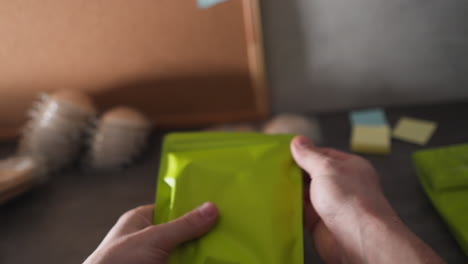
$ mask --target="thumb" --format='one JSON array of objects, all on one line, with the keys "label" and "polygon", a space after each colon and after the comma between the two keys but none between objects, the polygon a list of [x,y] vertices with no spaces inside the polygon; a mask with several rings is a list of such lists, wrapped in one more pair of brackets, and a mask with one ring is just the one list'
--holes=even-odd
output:
[{"label": "thumb", "polygon": [[176,247],[180,244],[197,238],[207,233],[214,225],[218,216],[218,209],[212,202],[207,202],[179,218],[167,223],[151,227],[148,235],[155,243],[158,248],[169,251]]},{"label": "thumb", "polygon": [[313,170],[318,168],[321,164],[329,158],[328,156],[321,152],[318,148],[314,147],[310,140],[303,136],[297,136],[292,140],[291,145],[291,151],[294,159],[299,166],[303,169],[310,175],[312,174]]}]

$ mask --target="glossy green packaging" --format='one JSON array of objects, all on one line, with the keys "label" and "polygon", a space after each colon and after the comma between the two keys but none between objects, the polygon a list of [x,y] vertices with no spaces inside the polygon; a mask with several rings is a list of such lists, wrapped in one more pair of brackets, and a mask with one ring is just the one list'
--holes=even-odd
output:
[{"label": "glossy green packaging", "polygon": [[296,166],[291,156],[289,146],[292,136],[288,135],[268,135],[253,133],[234,133],[199,132],[195,133],[177,133],[166,136],[163,144],[162,157],[158,181],[154,223],[159,224],[175,219],[207,201],[215,202],[219,210],[219,219],[213,230],[202,238],[183,244],[171,253],[169,264],[303,264],[302,205],[302,181],[300,169]]},{"label": "glossy green packaging", "polygon": [[456,239],[468,257],[468,144],[457,145],[418,151],[413,154],[413,159],[421,183],[425,191],[434,205],[445,221]]}]

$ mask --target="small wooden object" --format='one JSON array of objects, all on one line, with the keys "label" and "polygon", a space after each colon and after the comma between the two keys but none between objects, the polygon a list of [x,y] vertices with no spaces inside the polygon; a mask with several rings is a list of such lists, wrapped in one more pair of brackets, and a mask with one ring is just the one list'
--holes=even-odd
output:
[{"label": "small wooden object", "polygon": [[33,159],[29,157],[16,157],[1,161],[0,162],[0,205],[13,198],[27,191],[38,181],[39,173],[39,164]]}]

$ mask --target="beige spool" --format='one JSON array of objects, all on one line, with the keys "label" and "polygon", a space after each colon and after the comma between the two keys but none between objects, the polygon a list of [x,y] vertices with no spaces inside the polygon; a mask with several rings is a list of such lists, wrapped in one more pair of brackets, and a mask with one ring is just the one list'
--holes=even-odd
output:
[{"label": "beige spool", "polygon": [[315,144],[319,144],[321,142],[321,138],[320,127],[317,120],[313,118],[309,118],[301,115],[289,114],[280,114],[272,119],[264,125],[262,131],[267,134],[287,134],[302,135],[307,137],[312,140]]},{"label": "beige spool", "polygon": [[95,131],[90,143],[90,148],[88,156],[88,162],[91,167],[97,169],[119,169],[132,163],[142,152],[146,145],[147,139],[151,131],[152,127],[150,122],[143,114],[136,110],[128,107],[117,107],[105,113],[97,123]]}]

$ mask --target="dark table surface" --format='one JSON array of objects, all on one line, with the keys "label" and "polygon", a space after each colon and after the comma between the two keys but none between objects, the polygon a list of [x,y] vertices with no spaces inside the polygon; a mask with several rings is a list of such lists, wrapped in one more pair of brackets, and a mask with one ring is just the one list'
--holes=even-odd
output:
[{"label": "dark table surface", "polygon": [[[0,263],[80,263],[92,252],[120,215],[127,210],[142,204],[153,203],[159,159],[159,151],[162,133],[156,133],[151,140],[147,154],[138,164],[126,170],[117,172],[88,172],[76,169],[70,169],[54,176],[46,183],[0,208]],[[392,154],[387,156],[366,156],[375,165],[381,176],[384,190],[389,200],[406,224],[449,263],[467,263],[468,259],[462,252],[445,225],[425,195],[417,179],[410,157],[413,152],[420,149],[468,142],[468,103],[455,103],[449,104],[387,108],[387,117],[393,126],[400,116],[408,116],[438,121],[439,127],[427,146],[422,147],[394,140],[392,146]],[[350,127],[346,112],[318,115],[323,135],[323,145],[348,151]],[[14,152],[15,142],[1,142],[0,147],[0,158],[4,158]],[[321,263],[306,240],[306,263]]]}]

